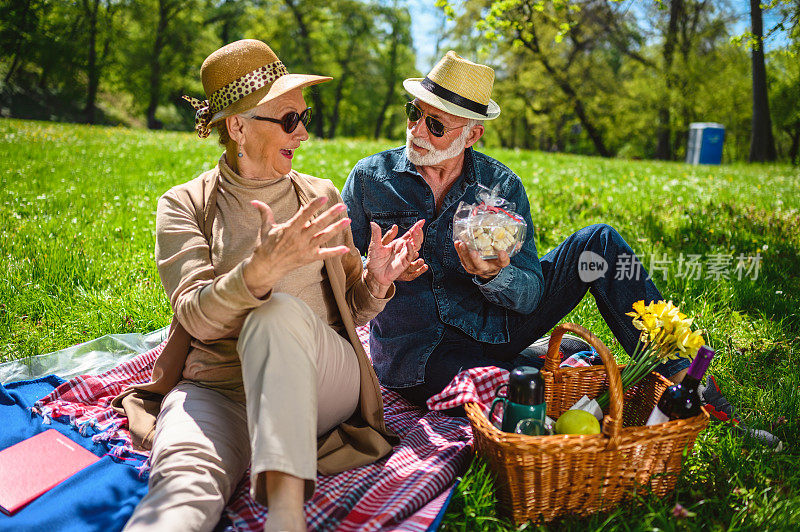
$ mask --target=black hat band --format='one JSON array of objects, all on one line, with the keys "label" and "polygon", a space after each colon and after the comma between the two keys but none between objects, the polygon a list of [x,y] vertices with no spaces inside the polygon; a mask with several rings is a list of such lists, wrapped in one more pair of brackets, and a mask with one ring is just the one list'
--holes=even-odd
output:
[{"label": "black hat band", "polygon": [[421,82],[422,87],[437,96],[449,102],[484,116],[488,116],[488,106],[467,98],[461,96],[445,88],[426,77]]}]

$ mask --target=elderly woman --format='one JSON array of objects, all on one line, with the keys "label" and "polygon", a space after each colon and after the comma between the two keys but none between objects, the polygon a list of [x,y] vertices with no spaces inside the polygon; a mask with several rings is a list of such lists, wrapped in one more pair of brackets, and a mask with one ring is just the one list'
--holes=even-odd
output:
[{"label": "elderly woman", "polygon": [[[205,138],[215,126],[226,149],[215,168],[167,192],[158,202],[156,257],[160,277],[175,313],[169,341],[154,369],[152,383],[126,391],[114,403],[126,411],[135,444],[152,447],[149,492],[136,508],[125,530],[213,530],[229,497],[249,466],[253,498],[270,507],[266,530],[306,530],[302,502],[312,494],[317,471],[332,473],[372,462],[390,451],[394,436],[385,426],[379,384],[354,330],[382,310],[394,292],[393,281],[411,264],[416,248],[410,233],[396,240],[396,228],[382,236],[376,225],[365,265],[354,246],[345,207],[333,183],[292,171],[292,157],[305,139],[311,114],[300,89],[332,78],[288,73],[273,51],[261,41],[243,40],[225,46],[207,57],[200,71],[208,102],[192,101],[197,111],[198,133]],[[159,410],[154,430],[145,413]]]}]

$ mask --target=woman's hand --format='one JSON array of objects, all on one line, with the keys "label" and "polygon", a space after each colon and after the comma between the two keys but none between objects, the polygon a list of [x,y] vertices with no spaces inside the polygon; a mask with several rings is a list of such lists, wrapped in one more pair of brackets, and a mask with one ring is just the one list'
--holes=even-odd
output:
[{"label": "woman's hand", "polygon": [[322,245],[335,235],[345,230],[350,224],[350,219],[346,217],[335,221],[347,209],[344,204],[338,203],[325,211],[312,221],[315,212],[327,202],[327,198],[321,196],[299,209],[297,213],[285,223],[275,225],[273,213],[269,206],[259,201],[252,201],[253,206],[259,211],[261,218],[261,226],[258,244],[244,266],[244,276],[245,284],[256,297],[264,297],[282,277],[294,269],[318,260],[346,254],[349,250],[348,246],[322,247]]},{"label": "woman's hand", "polygon": [[481,259],[478,252],[469,248],[464,242],[456,241],[454,245],[462,265],[467,272],[480,278],[485,281],[492,280],[502,269],[510,264],[509,254],[504,251],[498,251],[498,257],[495,259],[485,260]]},{"label": "woman's hand", "polygon": [[[422,259],[415,260],[421,245],[421,230],[424,220],[419,220],[403,237],[395,239],[399,228],[395,225],[382,237],[380,228],[376,223],[371,222],[371,238],[365,263],[365,275],[364,279],[370,292],[377,298],[384,298],[391,284],[409,271],[417,273],[413,278],[422,273],[427,267]],[[414,234],[418,235],[416,240]]]}]

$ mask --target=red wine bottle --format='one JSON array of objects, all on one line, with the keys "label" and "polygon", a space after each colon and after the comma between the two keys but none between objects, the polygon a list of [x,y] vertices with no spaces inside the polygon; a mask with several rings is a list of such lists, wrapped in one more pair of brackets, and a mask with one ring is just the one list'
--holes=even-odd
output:
[{"label": "red wine bottle", "polygon": [[685,419],[699,414],[702,407],[702,401],[699,391],[699,385],[715,353],[708,346],[702,346],[698,351],[688,370],[686,375],[682,381],[666,389],[662,395],[657,405],[652,411],[645,425],[654,425],[677,419]]}]

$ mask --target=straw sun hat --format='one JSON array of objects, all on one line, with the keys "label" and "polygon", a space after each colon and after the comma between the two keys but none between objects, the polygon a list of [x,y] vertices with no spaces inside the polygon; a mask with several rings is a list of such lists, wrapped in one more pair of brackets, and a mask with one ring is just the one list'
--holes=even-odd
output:
[{"label": "straw sun hat", "polygon": [[207,57],[201,68],[201,77],[207,100],[202,101],[184,95],[184,97],[196,110],[196,129],[201,139],[209,136],[212,126],[227,117],[244,112],[273,99],[291,90],[329,81],[332,77],[303,74],[290,74],[274,52],[267,44],[258,40],[246,39],[231,43],[217,50]]},{"label": "straw sun hat", "polygon": [[461,57],[451,50],[437,63],[425,78],[409,78],[402,83],[406,91],[420,100],[448,113],[461,117],[480,120],[493,120],[500,114],[500,107],[490,98],[494,79],[494,72],[492,68],[469,61]]}]

